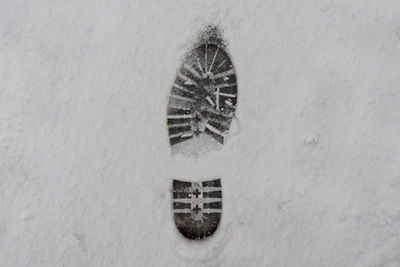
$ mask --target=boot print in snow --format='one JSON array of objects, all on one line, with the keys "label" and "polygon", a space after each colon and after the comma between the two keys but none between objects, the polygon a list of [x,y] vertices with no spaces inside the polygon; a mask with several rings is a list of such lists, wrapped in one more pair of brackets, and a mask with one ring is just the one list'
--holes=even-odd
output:
[{"label": "boot print in snow", "polygon": [[173,210],[175,223],[178,229],[186,238],[194,240],[203,239],[213,234],[216,230],[220,222],[222,210],[222,194],[221,179],[215,179],[215,180],[199,182],[190,182],[175,180],[173,180]]},{"label": "boot print in snow", "polygon": [[218,29],[214,27],[209,27],[203,32],[197,44],[192,50],[188,52],[177,74],[169,96],[167,115],[167,121],[170,144],[174,151],[178,151],[184,149],[185,145],[198,143],[197,148],[202,147],[213,147],[218,146],[224,143],[225,134],[228,132],[232,119],[235,114],[237,99],[237,82],[236,73],[231,59],[229,55],[225,44]]}]

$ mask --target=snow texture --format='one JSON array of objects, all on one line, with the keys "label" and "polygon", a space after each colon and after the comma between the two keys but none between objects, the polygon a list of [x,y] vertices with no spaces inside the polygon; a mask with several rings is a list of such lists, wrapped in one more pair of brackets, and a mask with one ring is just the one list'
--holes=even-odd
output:
[{"label": "snow texture", "polygon": [[[273,266],[400,266],[400,2],[396,0],[282,1],[259,0],[216,1],[130,1],[126,0],[14,1],[1,0],[0,27],[0,266]],[[199,30],[209,23],[218,24],[223,31],[238,76],[237,124],[221,150],[192,157],[171,154],[165,120],[169,92],[185,51],[191,48]],[[224,207],[220,227],[212,237],[202,242],[190,242],[180,235],[174,224],[171,205],[172,178],[194,181],[222,177]]]}]

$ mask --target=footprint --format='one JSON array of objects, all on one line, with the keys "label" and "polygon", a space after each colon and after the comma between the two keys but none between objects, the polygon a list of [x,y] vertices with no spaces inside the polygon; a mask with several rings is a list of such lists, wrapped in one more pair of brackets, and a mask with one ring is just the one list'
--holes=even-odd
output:
[{"label": "footprint", "polygon": [[196,240],[200,240],[212,235],[217,229],[221,219],[222,207],[222,194],[221,179],[215,179],[215,180],[199,182],[189,182],[177,180],[173,180],[173,208],[175,224],[182,235],[189,239]]},{"label": "footprint", "polygon": [[187,53],[177,74],[170,92],[167,113],[167,121],[170,144],[174,152],[181,152],[187,150],[185,146],[191,146],[196,153],[201,148],[214,149],[223,144],[230,127],[232,119],[235,115],[237,100],[237,79],[234,67],[219,29],[209,25],[200,36],[199,40],[192,50]]}]

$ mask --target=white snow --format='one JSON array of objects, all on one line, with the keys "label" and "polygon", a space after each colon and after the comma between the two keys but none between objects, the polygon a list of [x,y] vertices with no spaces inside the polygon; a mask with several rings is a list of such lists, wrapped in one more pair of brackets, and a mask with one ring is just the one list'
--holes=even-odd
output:
[{"label": "white snow", "polygon": [[[251,1],[164,1],[93,0],[43,1],[2,0],[0,12],[0,266],[317,266],[400,266],[400,2],[396,0],[282,1],[259,0]],[[238,104],[235,128],[222,149],[193,157],[171,154],[166,124],[167,98],[181,60],[203,26],[209,23],[219,24],[223,29],[238,76]],[[187,242],[178,232],[173,222],[170,193],[172,178],[194,181],[221,177],[223,187],[223,213],[220,227],[212,238],[198,243]]]}]

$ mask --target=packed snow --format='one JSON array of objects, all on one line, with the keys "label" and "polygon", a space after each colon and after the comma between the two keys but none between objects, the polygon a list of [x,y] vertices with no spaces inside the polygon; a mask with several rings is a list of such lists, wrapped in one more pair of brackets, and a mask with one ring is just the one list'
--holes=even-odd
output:
[{"label": "packed snow", "polygon": [[[400,266],[400,3],[396,0],[282,1],[258,0],[157,1],[99,0],[44,1],[2,0],[0,17],[0,267],[36,266],[240,266],[356,266]],[[168,97],[175,76],[187,49],[191,49],[201,28],[210,24],[219,25],[227,42],[238,80],[238,100],[235,120],[222,148],[191,156],[171,153],[166,122]],[[178,231],[173,221],[171,188],[173,178],[194,181],[221,178],[223,191],[222,220],[214,236],[199,242],[187,241]]]}]

